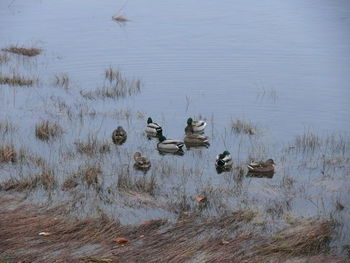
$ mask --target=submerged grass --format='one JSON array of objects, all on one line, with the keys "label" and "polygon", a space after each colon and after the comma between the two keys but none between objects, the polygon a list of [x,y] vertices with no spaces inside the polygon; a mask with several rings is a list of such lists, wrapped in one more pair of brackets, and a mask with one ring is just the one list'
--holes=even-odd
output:
[{"label": "submerged grass", "polygon": [[62,88],[68,89],[70,83],[70,79],[68,75],[64,73],[62,74],[56,74],[55,77],[54,85],[60,87],[64,87]]},{"label": "submerged grass", "polygon": [[23,56],[28,56],[30,57],[39,55],[42,51],[42,49],[34,47],[28,47],[14,46],[10,46],[1,50],[16,54],[25,55]]}]

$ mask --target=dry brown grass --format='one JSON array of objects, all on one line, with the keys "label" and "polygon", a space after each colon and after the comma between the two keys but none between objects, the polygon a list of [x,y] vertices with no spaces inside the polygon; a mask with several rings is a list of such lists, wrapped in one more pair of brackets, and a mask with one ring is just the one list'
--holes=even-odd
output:
[{"label": "dry brown grass", "polygon": [[85,141],[80,141],[80,140],[75,142],[76,148],[78,153],[83,154],[85,154],[89,156],[92,156],[96,154],[104,154],[110,152],[110,144],[106,141],[99,141],[96,136],[92,135],[89,135],[87,140]]},{"label": "dry brown grass", "polygon": [[329,251],[329,243],[332,237],[332,233],[334,226],[334,222],[330,221],[323,221],[319,222],[314,220],[308,220],[303,222],[299,222],[295,226],[284,229],[273,236],[271,241],[259,247],[257,255],[270,256],[279,255],[287,258],[289,257],[317,255],[317,254],[324,253]]},{"label": "dry brown grass", "polygon": [[120,23],[125,23],[131,21],[122,15],[114,15],[112,18],[113,21]]},{"label": "dry brown grass", "polygon": [[35,128],[35,134],[38,139],[45,141],[56,138],[62,135],[63,131],[63,128],[57,123],[51,123],[50,121],[46,120],[37,124]]},{"label": "dry brown grass", "polygon": [[99,176],[101,176],[103,171],[100,165],[89,165],[89,166],[80,170],[79,173],[82,177],[82,180],[89,186],[97,186],[99,183]]},{"label": "dry brown grass", "polygon": [[142,177],[137,177],[133,175],[128,170],[126,171],[120,171],[118,175],[117,187],[122,190],[127,191],[133,191],[141,193],[146,193],[152,196],[154,196],[159,186],[158,186],[155,174],[153,174],[150,176],[143,175]]},{"label": "dry brown grass", "polygon": [[55,188],[56,184],[56,179],[55,179],[53,171],[46,168],[44,168],[40,174],[27,176],[18,179],[16,178],[11,179],[3,183],[2,182],[1,188],[6,191],[14,190],[19,192],[24,191],[30,191],[36,189],[37,187],[41,187],[47,191],[52,190]]},{"label": "dry brown grass", "polygon": [[[59,216],[54,213],[58,209],[52,209],[46,213],[36,208],[24,207],[6,209],[6,205],[15,206],[8,200],[0,200],[0,233],[0,255],[12,255],[11,262],[17,262],[23,260],[30,262],[238,262],[281,262],[300,260],[304,262],[332,262],[345,263],[346,259],[342,257],[335,257],[328,254],[329,248],[328,244],[331,237],[332,222],[326,221],[305,221],[287,228],[270,237],[260,236],[252,229],[248,231],[247,226],[256,217],[256,213],[249,211],[239,211],[220,217],[209,219],[205,219],[189,215],[186,219],[173,223],[169,223],[164,220],[157,220],[149,221],[137,226],[124,226],[104,216],[80,220],[72,220]],[[114,241],[119,237],[127,238],[128,242],[122,245]],[[44,237],[37,234],[45,230],[52,235]]]},{"label": "dry brown grass", "polygon": [[0,163],[6,163],[10,162],[15,163],[17,160],[17,152],[14,146],[12,145],[4,145],[0,146]]},{"label": "dry brown grass", "polygon": [[14,46],[10,46],[1,50],[16,54],[25,55],[23,56],[28,56],[30,57],[39,55],[42,51],[42,49],[33,47],[28,48],[24,47]]},{"label": "dry brown grass", "polygon": [[38,82],[38,79],[28,78],[21,76],[15,73],[14,72],[12,76],[8,76],[0,75],[0,84],[5,85],[5,84],[11,86],[32,86]]},{"label": "dry brown grass", "polygon": [[66,191],[76,187],[78,186],[78,182],[75,182],[77,181],[73,178],[69,177],[70,178],[67,178],[64,182],[62,186],[62,190]]}]

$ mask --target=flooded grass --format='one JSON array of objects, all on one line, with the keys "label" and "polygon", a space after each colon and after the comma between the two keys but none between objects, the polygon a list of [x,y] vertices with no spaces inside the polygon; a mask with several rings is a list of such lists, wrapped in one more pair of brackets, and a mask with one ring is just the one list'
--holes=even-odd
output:
[{"label": "flooded grass", "polygon": [[92,186],[96,187],[99,183],[99,179],[98,179],[102,174],[103,171],[102,170],[101,166],[97,165],[87,165],[87,167],[83,168],[80,169],[78,173],[78,174],[82,176],[82,179],[89,187]]},{"label": "flooded grass", "polygon": [[107,140],[102,141],[98,140],[96,136],[90,134],[87,139],[88,140],[84,141],[79,140],[75,142],[76,148],[78,153],[83,154],[90,156],[92,156],[98,154],[104,154],[109,152],[110,150],[110,145]]},{"label": "flooded grass", "polygon": [[62,88],[68,89],[70,83],[70,79],[68,75],[66,74],[58,74],[56,75],[55,76],[54,85],[60,87],[64,87]]},{"label": "flooded grass", "polygon": [[5,121],[0,121],[0,134],[4,135],[8,134],[11,134],[17,130],[17,127],[12,123],[7,120],[3,120]]},{"label": "flooded grass", "polygon": [[0,64],[4,64],[10,61],[10,57],[6,54],[0,54]]},{"label": "flooded grass", "polygon": [[82,91],[80,92],[83,97],[89,99],[104,99],[108,98],[113,99],[125,98],[127,96],[132,96],[133,94],[137,94],[141,92],[141,80],[137,79],[129,79],[123,76],[121,72],[110,67],[110,68],[106,69],[105,74],[105,79],[106,81],[103,86],[92,91]]},{"label": "flooded grass", "polygon": [[0,83],[1,85],[18,86],[32,86],[38,83],[38,79],[23,77],[25,76],[21,76],[15,73],[13,75],[9,76],[0,75]]},{"label": "flooded grass", "polygon": [[258,132],[258,130],[256,126],[252,124],[239,119],[235,119],[237,120],[231,120],[231,131],[238,134],[242,134],[241,133],[249,135],[256,135]]},{"label": "flooded grass", "polygon": [[54,189],[57,183],[52,170],[48,169],[43,169],[42,172],[36,175],[32,175],[23,177],[18,179],[17,178],[11,179],[1,184],[1,188],[5,190],[6,191],[12,191],[12,190],[20,192],[23,191],[30,191],[40,187],[47,191],[52,190]]},{"label": "flooded grass", "polygon": [[63,128],[57,123],[51,123],[50,121],[46,120],[37,124],[35,128],[35,134],[37,138],[43,141],[47,141],[53,139],[54,139],[62,135],[63,131]]},{"label": "flooded grass", "polygon": [[309,151],[315,151],[320,145],[321,147],[321,141],[318,135],[308,130],[307,130],[301,135],[296,137],[295,144],[296,148],[304,152]]},{"label": "flooded grass", "polygon": [[37,55],[41,54],[42,50],[42,49],[34,47],[9,46],[9,47],[2,49],[4,51],[16,54],[18,54],[31,57],[33,56],[37,56]]}]

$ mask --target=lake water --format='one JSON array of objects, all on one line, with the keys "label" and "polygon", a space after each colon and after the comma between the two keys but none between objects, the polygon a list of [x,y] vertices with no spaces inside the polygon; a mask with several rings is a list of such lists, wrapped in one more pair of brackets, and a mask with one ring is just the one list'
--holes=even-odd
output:
[{"label": "lake water", "polygon": [[[313,162],[308,169],[295,168],[304,160],[296,153],[292,156],[292,167],[278,154],[295,141],[295,137],[308,130],[323,136],[335,133],[348,135],[350,127],[350,2],[346,0],[317,0],[260,1],[224,0],[219,2],[186,0],[174,1],[76,1],[58,0],[52,1],[2,0],[0,4],[0,48],[11,45],[40,46],[44,53],[38,57],[25,59],[15,57],[7,64],[0,64],[0,73],[19,72],[40,77],[40,85],[35,88],[18,88],[0,87],[0,116],[15,123],[20,127],[18,144],[25,144],[39,153],[46,153],[52,163],[57,162],[57,151],[46,144],[37,144],[32,130],[40,119],[55,118],[66,126],[67,135],[64,144],[68,145],[92,132],[103,138],[109,138],[112,130],[119,124],[125,126],[130,136],[123,150],[130,152],[140,149],[147,151],[152,160],[167,161],[177,167],[194,164],[204,178],[200,183],[189,179],[187,192],[193,193],[206,184],[222,185],[231,179],[212,177],[215,172],[213,164],[216,154],[228,148],[236,160],[244,161],[253,152],[244,148],[264,145],[260,156],[275,158],[281,166],[273,179],[245,180],[242,187],[250,193],[237,196],[235,207],[242,207],[242,202],[247,198],[259,207],[258,199],[271,200],[272,184],[281,184],[283,176],[288,175],[298,181],[297,192],[304,186],[309,188],[293,202],[293,213],[302,216],[313,216],[322,212],[329,214],[338,198],[343,203],[350,201],[348,177],[349,169],[337,170],[338,179],[323,178],[318,168],[318,161]],[[208,120],[207,134],[212,138],[209,150],[190,151],[183,157],[161,157],[154,150],[156,144],[146,140],[142,134],[146,118],[113,118],[108,115],[117,110],[129,110],[134,117],[138,111],[162,124],[165,136],[182,139],[187,118],[191,116]],[[119,69],[126,77],[142,79],[141,93],[121,100],[83,100],[79,91],[92,91],[103,84],[104,70],[110,66]],[[86,107],[102,114],[81,123],[64,120],[53,104],[58,97],[74,107],[83,101]],[[255,124],[261,132],[257,139],[231,135],[231,120],[240,119]],[[51,86],[55,74],[67,73],[70,79],[70,91],[65,91]],[[146,214],[151,217],[162,216],[163,212],[153,209],[149,211],[133,212],[132,216],[121,213],[127,220],[138,222],[134,218]],[[119,13],[132,21],[123,24],[115,23],[111,17]],[[130,162],[129,155],[118,159],[121,163]],[[326,149],[315,157],[317,161],[323,154],[333,154]],[[341,220],[349,220],[349,207]],[[320,205],[310,199],[328,203]]]}]

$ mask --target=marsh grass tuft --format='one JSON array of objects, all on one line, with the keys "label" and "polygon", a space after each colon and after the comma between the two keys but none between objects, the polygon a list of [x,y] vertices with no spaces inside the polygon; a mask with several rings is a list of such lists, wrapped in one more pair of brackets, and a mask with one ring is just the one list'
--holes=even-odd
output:
[{"label": "marsh grass tuft", "polygon": [[8,76],[0,75],[0,84],[4,85],[15,86],[32,86],[38,83],[38,79],[31,78],[27,78],[19,75],[17,73],[13,73],[12,76]]},{"label": "marsh grass tuft", "polygon": [[56,185],[56,179],[55,179],[53,171],[49,169],[45,168],[44,168],[40,174],[27,176],[17,179],[18,178],[13,178],[5,182],[0,187],[6,191],[14,190],[17,191],[24,191],[28,190],[29,191],[33,190],[38,187],[41,187],[47,191],[52,190],[53,190]]},{"label": "marsh grass tuft", "polygon": [[56,138],[62,135],[63,131],[63,128],[57,123],[51,123],[47,120],[46,120],[36,125],[35,130],[35,134],[38,139],[45,141]]},{"label": "marsh grass tuft", "polygon": [[141,89],[141,80],[137,79],[129,79],[123,76],[119,70],[115,70],[110,66],[105,72],[105,79],[108,81],[103,86],[92,91],[85,92],[84,90],[79,93],[85,98],[90,99],[96,99],[98,98],[103,99],[107,98],[116,99],[123,98],[127,96],[130,96],[134,94],[140,93]]},{"label": "marsh grass tuft", "polygon": [[321,146],[322,142],[319,136],[308,130],[307,130],[301,135],[297,136],[295,142],[295,146],[297,149],[302,151],[305,152],[311,151],[312,153],[316,149]]},{"label": "marsh grass tuft", "polygon": [[23,56],[28,56],[30,57],[39,55],[42,51],[42,49],[33,47],[28,48],[24,47],[16,46],[10,46],[1,50],[16,54],[25,55]]},{"label": "marsh grass tuft", "polygon": [[110,144],[106,141],[99,141],[96,136],[90,134],[88,137],[87,141],[81,141],[79,140],[75,142],[76,148],[78,153],[83,154],[85,154],[89,156],[92,156],[99,153],[100,154],[104,154],[110,152]]},{"label": "marsh grass tuft", "polygon": [[80,170],[79,173],[82,177],[82,179],[89,187],[92,186],[96,186],[99,184],[99,180],[98,177],[103,174],[101,173],[103,172],[101,166],[99,165],[89,165],[89,166],[85,168]]},{"label": "marsh grass tuft", "polygon": [[147,193],[151,195],[152,196],[154,196],[156,191],[158,187],[156,177],[154,173],[150,176],[146,176],[145,174],[141,177],[138,178],[130,173],[129,169],[125,169],[127,170],[120,171],[118,175],[117,187],[122,190],[126,191],[129,190],[141,193]]},{"label": "marsh grass tuft", "polygon": [[231,132],[233,132],[239,134],[244,133],[242,134],[255,135],[258,133],[258,130],[256,126],[252,124],[239,119],[235,119],[237,120],[231,120]]},{"label": "marsh grass tuft", "polygon": [[17,153],[15,147],[12,145],[4,145],[0,146],[0,163],[7,163],[11,162],[13,163],[17,162]]}]

